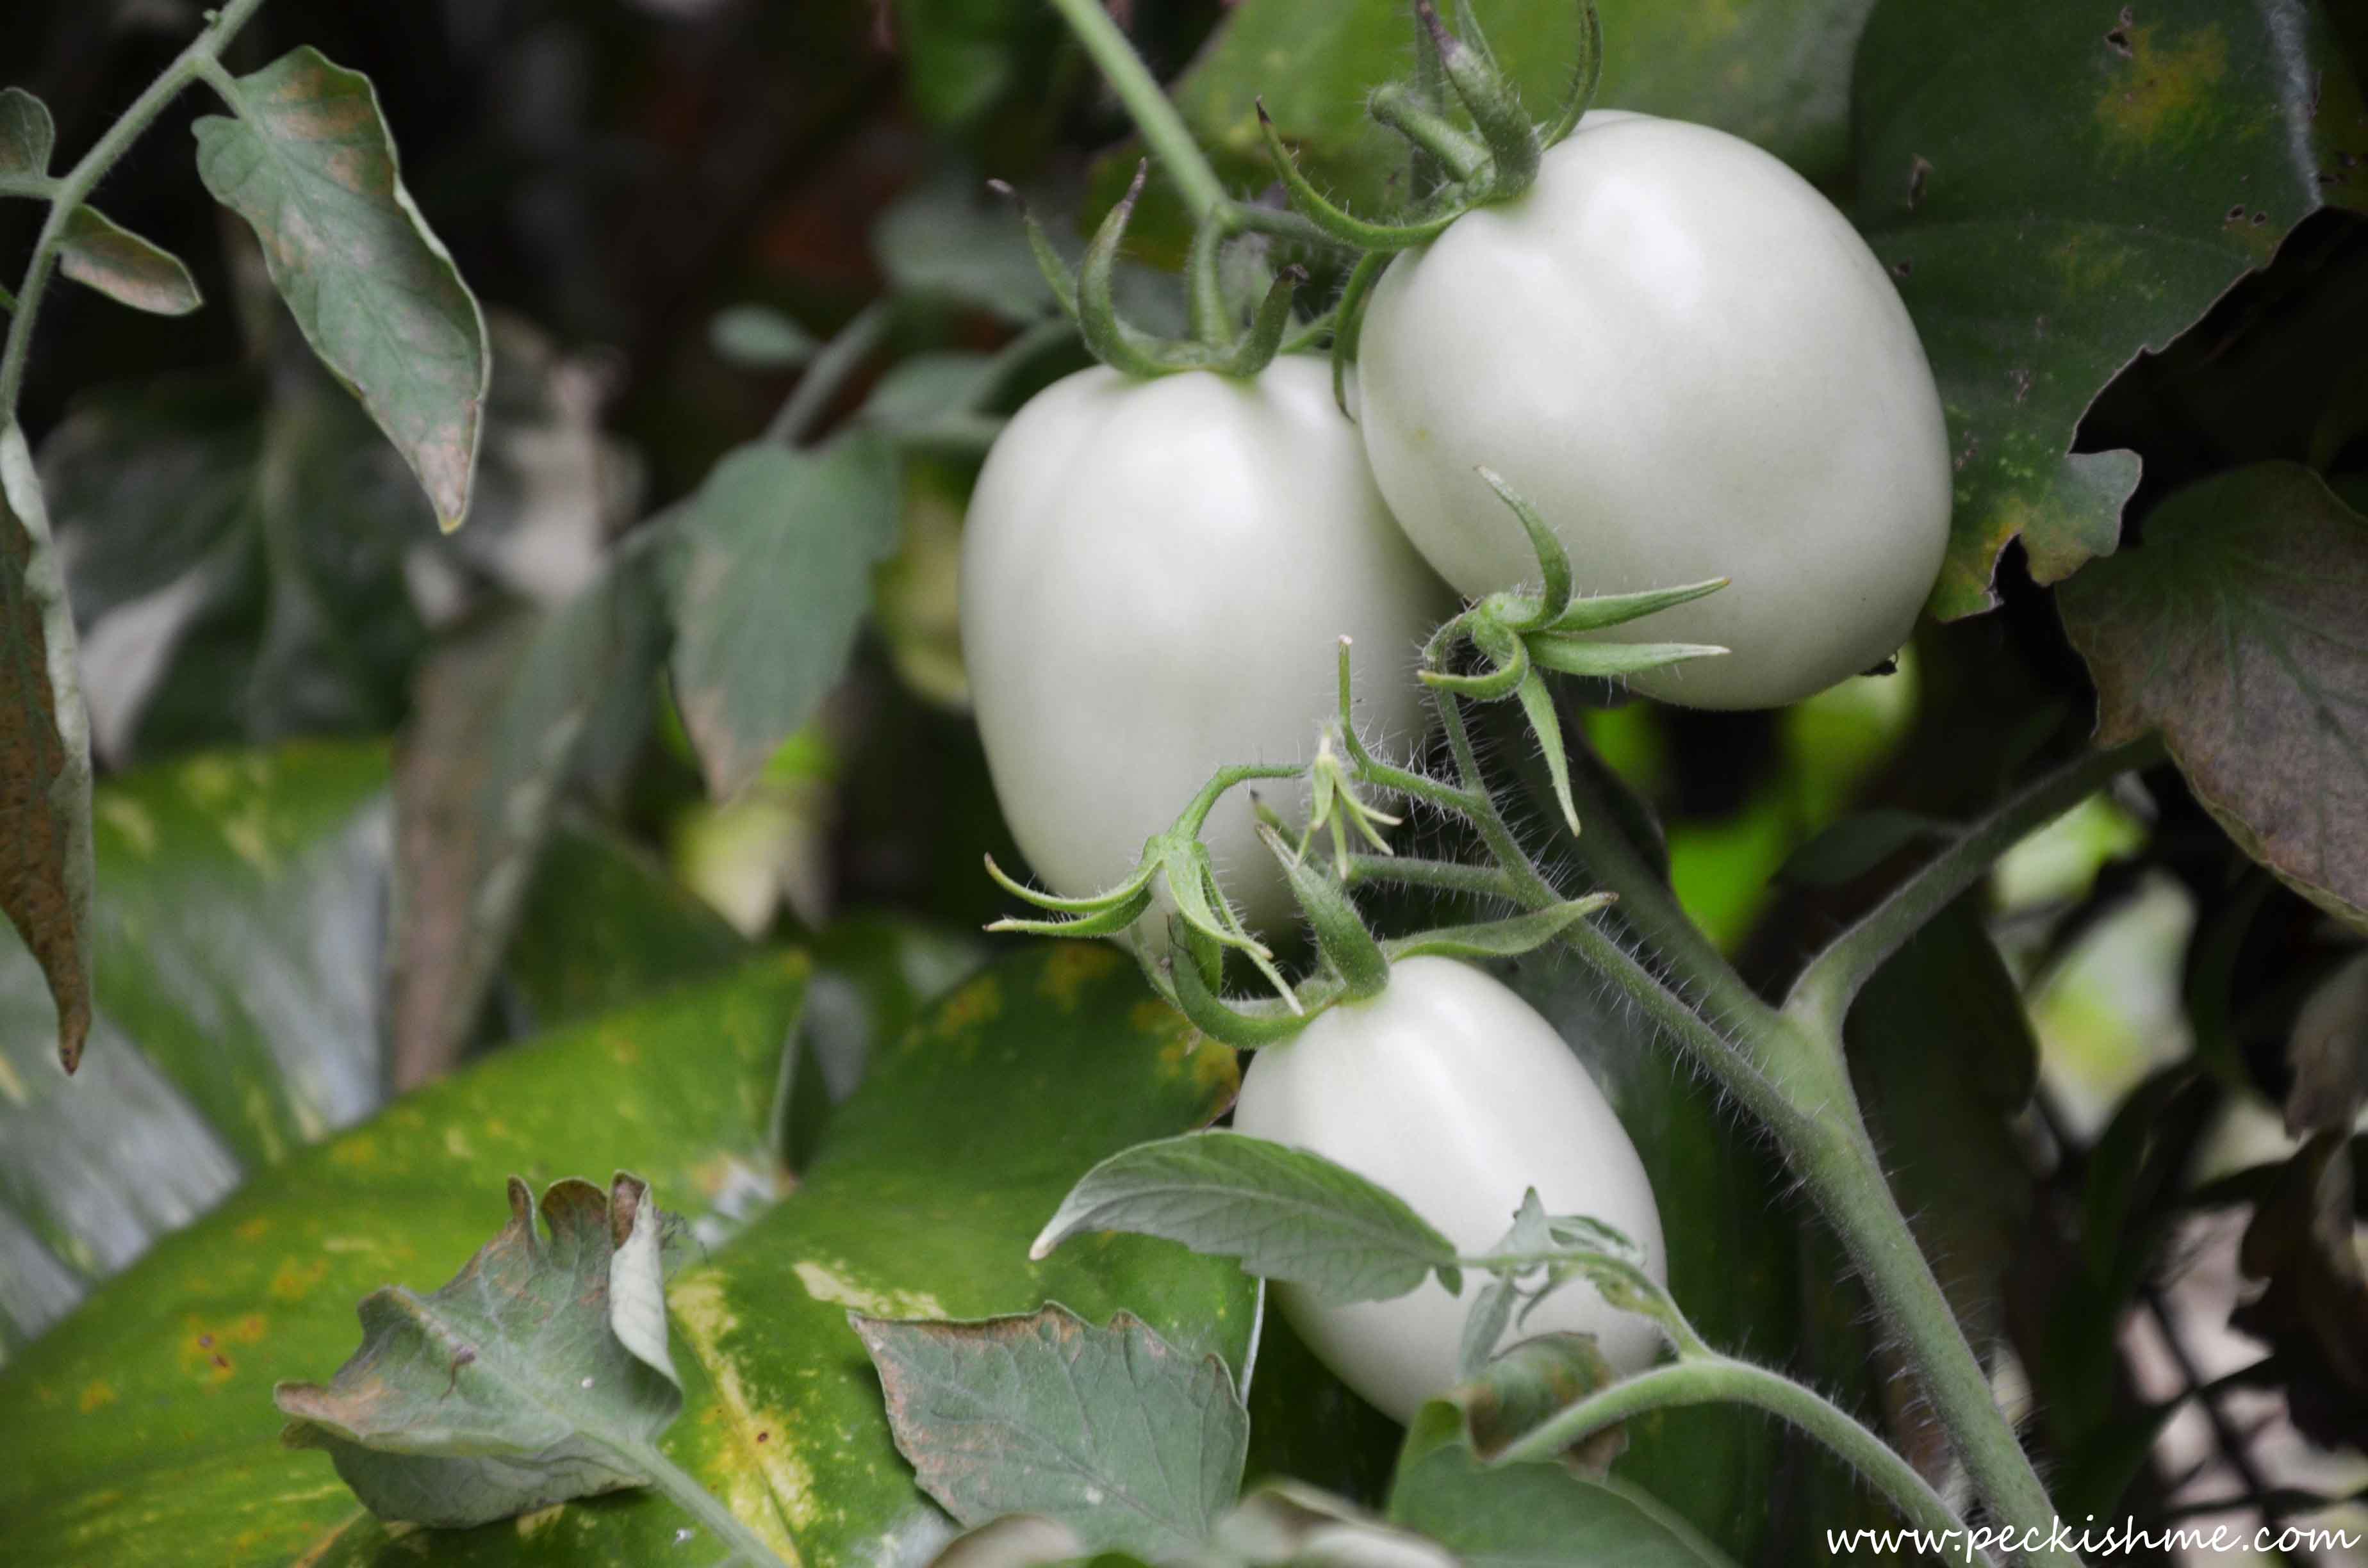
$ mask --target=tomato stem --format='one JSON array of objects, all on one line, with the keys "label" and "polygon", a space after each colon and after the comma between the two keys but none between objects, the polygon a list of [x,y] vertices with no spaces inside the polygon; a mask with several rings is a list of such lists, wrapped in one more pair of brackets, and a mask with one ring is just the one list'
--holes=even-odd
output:
[{"label": "tomato stem", "polygon": [[1898,1507],[1910,1524],[1945,1541],[1963,1542],[1967,1528],[1929,1483],[1879,1436],[1817,1393],[1768,1369],[1716,1354],[1688,1358],[1620,1381],[1570,1406],[1531,1430],[1490,1461],[1498,1464],[1547,1460],[1588,1437],[1619,1422],[1659,1409],[1732,1402],[1758,1407],[1809,1434],[1851,1465]]},{"label": "tomato stem", "polygon": [[1196,223],[1231,203],[1226,189],[1180,116],[1100,0],[1050,0],[1110,86],[1156,158],[1175,184]]},{"label": "tomato stem", "polygon": [[65,175],[40,185],[50,205],[14,302],[5,346],[0,351],[0,427],[14,422],[39,307],[63,245],[69,222],[119,159],[178,95],[209,67],[260,6],[262,0],[229,0]]},{"label": "tomato stem", "polygon": [[2059,817],[2123,772],[2149,766],[2166,755],[2158,738],[2151,735],[2118,747],[2089,752],[2025,789],[1964,832],[1817,956],[1799,973],[1784,1003],[1785,1012],[1837,1034],[1856,994],[1891,956],[1945,907],[1981,879],[2001,855],[2026,835]]}]

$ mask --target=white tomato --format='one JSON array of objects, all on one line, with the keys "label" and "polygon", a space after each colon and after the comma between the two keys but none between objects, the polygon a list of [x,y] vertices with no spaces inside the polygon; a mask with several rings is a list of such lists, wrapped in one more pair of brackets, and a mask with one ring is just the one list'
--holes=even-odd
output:
[{"label": "white tomato", "polygon": [[[1249,381],[1195,371],[1139,381],[1102,367],[1073,374],[1028,402],[996,442],[973,495],[963,544],[960,594],[963,651],[991,775],[1008,824],[1037,875],[1057,893],[1082,897],[1116,883],[1222,765],[1305,760],[1337,706],[1338,638],[1351,636],[1361,733],[1387,745],[1418,739],[1424,710],[1414,673],[1419,644],[1441,617],[1445,593],[1392,520],[1368,472],[1356,431],[1336,408],[1324,363],[1285,357]],[[1288,916],[1283,876],[1258,840],[1250,802],[1239,790],[1221,804],[1203,832],[1227,891],[1257,923]]]},{"label": "white tomato", "polygon": [[1486,464],[1536,506],[1566,544],[1582,593],[1625,592],[1729,576],[1729,588],[1601,634],[1629,641],[1711,642],[1732,652],[1634,677],[1645,693],[1700,708],[1760,708],[1787,704],[1879,664],[1902,645],[1936,579],[1947,540],[1952,479],[1943,410],[1917,332],[1886,272],[1843,214],[1782,162],[1748,142],[1701,124],[1599,111],[1545,155],[1537,183],[1519,198],[1468,212],[1431,244],[1396,258],[1376,286],[1360,338],[1359,418],[1382,494],[1419,549],[1456,589],[1473,597],[1536,577],[1535,558],[1518,523],[1474,472]]},{"label": "white tomato", "polygon": [[[1486,1251],[1503,1238],[1528,1189],[1536,1188],[1547,1213],[1589,1215],[1622,1231],[1643,1250],[1649,1273],[1667,1278],[1662,1224],[1641,1158],[1603,1094],[1550,1024],[1516,994],[1483,971],[1452,960],[1426,957],[1399,961],[1378,996],[1329,1007],[1289,1042],[1258,1051],[1244,1078],[1234,1119],[1238,1131],[1321,1153],[1396,1193],[1466,1255]],[[1290,1286],[1275,1287],[1276,1301],[1315,1354],[1350,1388],[1401,1422],[1456,1382],[1464,1320],[1476,1285],[1468,1274],[1463,1296],[1452,1296],[1433,1278],[1406,1297],[1342,1306],[1326,1304]],[[1611,1309],[1583,1281],[1555,1292],[1508,1340],[1556,1330],[1591,1333],[1614,1370],[1630,1373],[1651,1363],[1661,1341],[1647,1319]]]}]

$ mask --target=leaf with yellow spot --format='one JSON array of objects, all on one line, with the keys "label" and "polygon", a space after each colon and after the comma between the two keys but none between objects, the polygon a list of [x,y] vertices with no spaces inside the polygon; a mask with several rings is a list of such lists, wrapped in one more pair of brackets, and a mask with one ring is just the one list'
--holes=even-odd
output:
[{"label": "leaf with yellow spot", "polygon": [[2056,583],[2120,543],[2122,510],[2139,483],[2140,460],[2131,450],[2072,451],[2078,426],[2100,392],[2144,351],[2163,350],[2308,215],[2324,207],[2368,207],[2368,124],[2358,86],[2317,6],[2230,6],[2222,0],[2165,0],[2124,9],[2022,0],[1976,6],[1933,6],[1925,0],[1883,0],[1860,45],[1853,96],[1858,179],[1853,212],[1914,317],[1946,404],[1956,478],[1951,546],[1930,608],[1943,619],[1979,613],[1997,602],[1991,581],[2001,553],[2020,539],[2035,579]]}]

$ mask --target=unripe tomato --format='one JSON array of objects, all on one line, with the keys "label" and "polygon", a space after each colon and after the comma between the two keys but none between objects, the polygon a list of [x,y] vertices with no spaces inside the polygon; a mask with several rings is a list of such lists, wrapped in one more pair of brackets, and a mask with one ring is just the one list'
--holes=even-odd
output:
[{"label": "unripe tomato", "polygon": [[[1323,1154],[1396,1193],[1466,1255],[1483,1253],[1502,1239],[1529,1188],[1536,1188],[1547,1213],[1589,1215],[1622,1231],[1645,1252],[1648,1272],[1666,1281],[1666,1253],[1657,1207],[1639,1155],[1600,1090],[1549,1023],[1517,994],[1483,971],[1452,960],[1424,957],[1399,961],[1379,996],[1326,1009],[1289,1042],[1258,1051],[1245,1075],[1234,1118],[1236,1131]],[[1276,1287],[1276,1301],[1317,1356],[1350,1388],[1401,1422],[1457,1382],[1462,1334],[1476,1280],[1468,1272],[1463,1296],[1452,1296],[1433,1278],[1406,1297],[1344,1306],[1325,1304],[1289,1286]],[[1508,1340],[1554,1331],[1591,1333],[1614,1370],[1630,1373],[1652,1363],[1661,1341],[1646,1318],[1611,1309],[1584,1282],[1573,1282],[1548,1299]]]},{"label": "unripe tomato", "polygon": [[[1387,513],[1320,360],[1285,357],[1252,381],[1198,371],[1138,381],[1102,367],[1073,374],[1029,401],[997,439],[980,476],[965,524],[960,594],[962,644],[987,762],[1007,822],[1036,873],[1056,892],[1083,897],[1118,881],[1222,765],[1304,760],[1337,706],[1338,638],[1350,635],[1362,733],[1401,745],[1419,735],[1424,711],[1414,671],[1419,644],[1440,619],[1444,592]],[[1258,921],[1289,911],[1283,875],[1258,841],[1249,801],[1239,790],[1222,803],[1203,834],[1229,892]]]},{"label": "unripe tomato", "polygon": [[1474,471],[1485,463],[1534,505],[1567,545],[1582,593],[1634,591],[1727,576],[1727,589],[1603,634],[1622,640],[1713,642],[1732,652],[1634,677],[1645,693],[1700,708],[1761,708],[1789,703],[1879,664],[1901,646],[1937,576],[1948,536],[1952,475],[1942,407],[1915,328],[1884,268],[1842,213],[1782,163],[1744,141],[1702,125],[1603,111],[1547,153],[1535,186],[1514,200],[1476,210],[1388,267],[1372,296],[1360,339],[1359,416],[1381,491],[1410,536],[1451,584],[1472,597],[1536,577],[1535,558],[1516,521]]}]

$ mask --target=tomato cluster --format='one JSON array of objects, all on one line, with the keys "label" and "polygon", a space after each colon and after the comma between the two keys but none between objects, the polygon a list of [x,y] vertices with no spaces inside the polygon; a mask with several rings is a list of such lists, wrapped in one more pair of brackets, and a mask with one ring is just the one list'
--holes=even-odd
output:
[{"label": "tomato cluster", "polygon": [[[990,453],[969,515],[961,588],[965,651],[995,786],[1019,844],[1053,891],[1078,899],[1117,883],[1222,764],[1306,761],[1335,707],[1338,639],[1352,637],[1365,740],[1407,749],[1422,733],[1417,653],[1453,589],[1474,601],[1536,577],[1539,551],[1479,471],[1494,470],[1552,526],[1582,593],[1616,596],[1725,577],[1725,589],[1588,635],[1638,642],[1716,644],[1727,653],[1634,676],[1645,695],[1714,709],[1782,706],[1882,663],[1904,642],[1941,564],[1952,492],[1944,416],[1924,351],[1889,278],[1844,216],[1780,161],[1702,125],[1599,110],[1545,152],[1520,194],[1471,209],[1386,262],[1362,320],[1349,417],[1320,363],[1286,354],[1249,379],[1199,369],[1138,381],[1101,367],[1055,383],[1019,412]],[[1638,1153],[1592,1081],[1535,1010],[1478,969],[1435,957],[1400,962],[1380,995],[1340,1002],[1252,1061],[1235,1115],[1240,1130],[1313,1149],[1395,1189],[1463,1249],[1490,1245],[1531,1187],[1552,1210],[1592,1214],[1627,1233],[1660,1272],[1661,1226]],[[1456,1378],[1463,1307],[1436,1284],[1396,1301],[1334,1308],[1283,1291],[1282,1307],[1343,1381],[1402,1419]],[[1255,927],[1287,916],[1286,882],[1258,841],[1248,802],[1229,800],[1205,832],[1224,882]],[[1651,1359],[1655,1335],[1582,1289],[1562,1292],[1530,1327],[1590,1331],[1622,1370]]]}]

